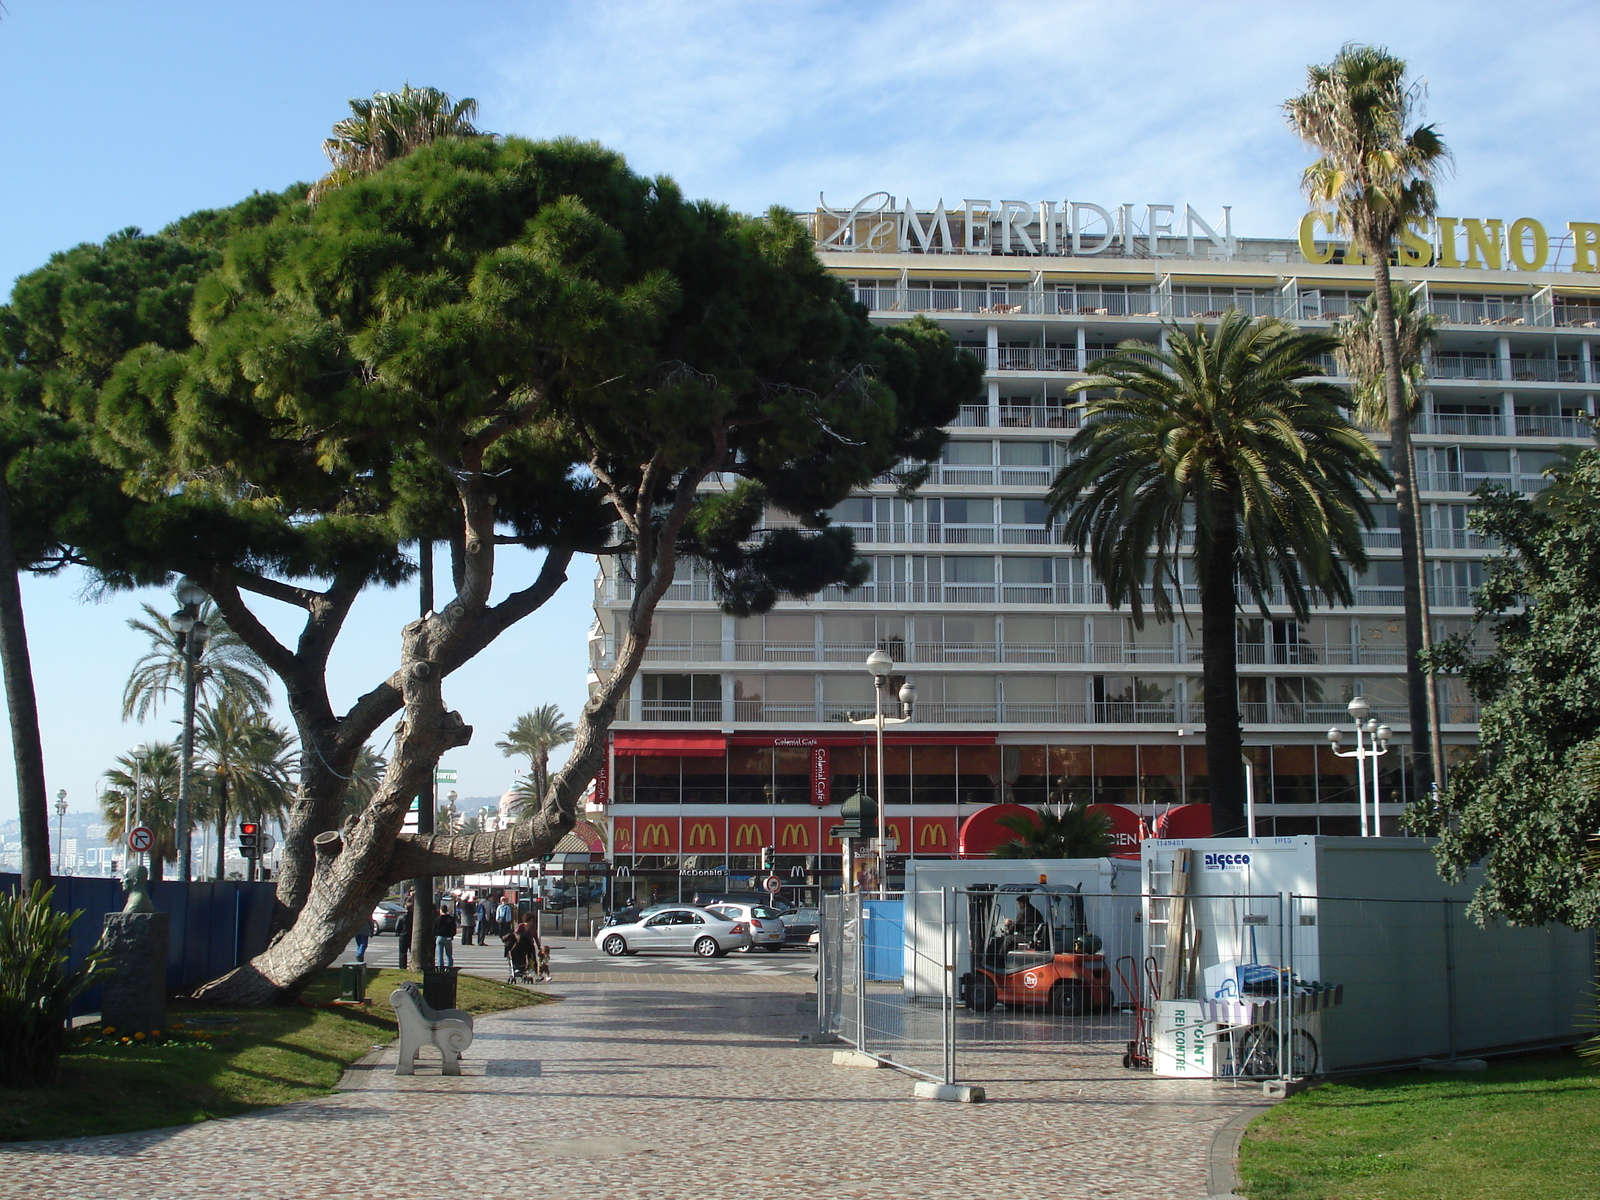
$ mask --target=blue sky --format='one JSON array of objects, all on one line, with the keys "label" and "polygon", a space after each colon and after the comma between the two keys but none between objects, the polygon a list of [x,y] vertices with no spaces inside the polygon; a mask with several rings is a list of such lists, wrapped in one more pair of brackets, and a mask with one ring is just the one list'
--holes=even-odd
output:
[{"label": "blue sky", "polygon": [[[1103,203],[1189,203],[1208,216],[1227,203],[1239,235],[1287,235],[1302,210],[1297,179],[1309,157],[1283,124],[1277,105],[1301,88],[1307,63],[1329,60],[1345,40],[1379,42],[1406,59],[1429,87],[1428,111],[1455,152],[1456,173],[1442,188],[1443,211],[1464,216],[1539,218],[1554,231],[1570,219],[1600,219],[1600,152],[1592,53],[1600,23],[1596,4],[1354,3],[1006,3],[437,3],[274,0],[274,4],[6,0],[0,23],[0,275],[5,285],[58,250],[134,224],[152,230],[183,214],[322,173],[321,141],[350,98],[412,82],[479,99],[481,126],[501,133],[595,138],[625,152],[637,170],[673,174],[687,191],[744,209],[848,203],[878,189],[923,200],[1076,198]],[[91,804],[96,780],[118,752],[173,730],[162,718],[142,731],[119,720],[121,683],[143,646],[124,623],[142,598],[169,609],[165,595],[82,602],[82,579],[25,583],[51,793],[64,786],[74,809]],[[450,754],[463,796],[496,794],[510,784],[512,766],[492,745],[520,711],[551,701],[574,713],[582,702],[589,568],[583,565],[557,600],[453,679],[448,698],[478,730],[473,746]],[[374,596],[358,609],[333,668],[336,701],[347,702],[391,669],[398,625],[414,611],[410,593]],[[0,768],[0,820],[15,815],[13,778]]]}]

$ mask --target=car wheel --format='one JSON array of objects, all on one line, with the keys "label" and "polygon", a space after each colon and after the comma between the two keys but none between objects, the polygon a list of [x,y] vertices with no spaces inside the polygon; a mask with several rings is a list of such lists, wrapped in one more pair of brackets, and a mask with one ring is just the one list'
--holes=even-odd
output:
[{"label": "car wheel", "polygon": [[714,938],[707,936],[699,938],[694,944],[693,950],[696,955],[702,957],[719,957],[724,953]]},{"label": "car wheel", "polygon": [[602,942],[601,948],[607,956],[619,957],[629,953],[625,939],[619,935],[612,935],[605,938]]},{"label": "car wheel", "polygon": [[1049,994],[1048,1004],[1051,1012],[1062,1015],[1082,1015],[1088,1011],[1088,998],[1086,990],[1082,984],[1074,981],[1060,980],[1053,985]]}]

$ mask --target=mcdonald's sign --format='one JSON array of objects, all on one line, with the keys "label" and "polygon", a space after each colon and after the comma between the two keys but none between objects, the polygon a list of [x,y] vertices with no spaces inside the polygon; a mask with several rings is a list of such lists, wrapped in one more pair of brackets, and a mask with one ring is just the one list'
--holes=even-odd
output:
[{"label": "mcdonald's sign", "polygon": [[709,852],[722,851],[722,821],[700,820],[686,820],[685,841],[687,851],[699,850]]},{"label": "mcdonald's sign", "polygon": [[623,818],[614,820],[613,832],[614,849],[617,854],[629,854],[633,852],[634,841],[633,837],[634,823],[632,819]]},{"label": "mcdonald's sign", "polygon": [[763,846],[773,844],[772,819],[730,818],[732,830],[732,848],[735,853],[757,854]]},{"label": "mcdonald's sign", "polygon": [[791,819],[781,819],[777,822],[776,843],[779,853],[798,854],[816,853],[819,845],[817,820]]},{"label": "mcdonald's sign", "polygon": [[677,851],[677,821],[649,820],[640,823],[636,833],[637,839],[636,852],[641,854],[660,853],[673,853]]},{"label": "mcdonald's sign", "polygon": [[915,853],[951,853],[956,841],[956,821],[952,818],[915,817],[913,822],[914,836]]}]

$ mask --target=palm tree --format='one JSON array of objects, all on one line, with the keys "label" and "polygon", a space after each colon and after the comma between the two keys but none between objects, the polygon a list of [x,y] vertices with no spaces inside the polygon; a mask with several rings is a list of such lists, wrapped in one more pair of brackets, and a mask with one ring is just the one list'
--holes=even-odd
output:
[{"label": "palm tree", "polygon": [[210,785],[209,814],[217,828],[216,878],[223,879],[230,810],[242,818],[262,821],[283,819],[293,793],[293,738],[240,695],[230,693],[197,713],[195,744],[197,763]]},{"label": "palm tree", "polygon": [[1106,856],[1114,845],[1110,818],[1105,813],[1090,811],[1087,803],[1070,803],[1058,813],[1042,806],[1029,816],[1013,813],[997,817],[997,823],[1018,836],[994,849],[990,857],[1003,859],[1064,858],[1097,858]]},{"label": "palm tree", "polygon": [[322,146],[333,167],[310,191],[307,202],[316,203],[330,191],[351,180],[380,170],[383,166],[440,137],[480,137],[480,132],[472,123],[479,109],[475,99],[467,98],[454,102],[448,94],[431,87],[413,88],[407,83],[399,93],[377,92],[369,99],[351,99],[349,103],[353,116],[338,121]]},{"label": "palm tree", "polygon": [[504,739],[496,743],[506,757],[527,756],[530,762],[530,776],[525,789],[519,783],[519,806],[524,793],[531,797],[535,806],[543,796],[548,782],[548,758],[553,749],[571,742],[575,734],[574,726],[566,720],[557,705],[547,704],[519,717]]},{"label": "palm tree", "polygon": [[[228,626],[210,600],[200,606],[199,617],[211,631],[195,670],[196,695],[199,706],[213,705],[226,695],[239,695],[253,710],[264,710],[270,702],[263,663]],[[123,719],[144,721],[163,701],[174,695],[182,697],[184,656],[177,635],[157,609],[147,603],[141,606],[148,619],[129,618],[129,627],[148,636],[151,648],[138,660],[124,687]]]},{"label": "palm tree", "polygon": [[1330,213],[1335,230],[1344,231],[1372,265],[1401,544],[1409,713],[1416,794],[1423,797],[1435,778],[1426,689],[1421,662],[1425,622],[1412,451],[1389,270],[1389,256],[1398,236],[1411,221],[1432,216],[1437,206],[1433,180],[1449,163],[1450,155],[1434,125],[1409,126],[1424,97],[1421,86],[1405,84],[1406,64],[1382,48],[1345,45],[1331,64],[1309,67],[1306,92],[1286,102],[1283,110],[1292,129],[1323,156],[1305,170],[1302,185],[1312,203]]},{"label": "palm tree", "polygon": [[164,863],[177,860],[175,826],[179,773],[179,756],[176,744],[169,742],[155,742],[120,756],[115,767],[103,773],[108,786],[99,799],[108,839],[115,843],[124,843],[129,829],[128,823],[136,817],[154,833],[154,844],[150,852],[152,879],[159,880],[164,877]]},{"label": "palm tree", "polygon": [[358,752],[352,768],[343,803],[343,814],[346,820],[352,820],[360,816],[380,786],[387,765],[386,760],[369,746],[364,745]]},{"label": "palm tree", "polygon": [[1361,485],[1388,482],[1376,449],[1347,419],[1348,396],[1324,379],[1315,359],[1336,349],[1336,338],[1302,331],[1270,317],[1255,323],[1231,308],[1214,329],[1169,330],[1168,347],[1130,341],[1089,366],[1093,374],[1075,389],[1104,393],[1088,400],[1085,423],[1071,441],[1072,460],[1055,479],[1049,495],[1052,514],[1063,518],[1063,539],[1085,549],[1113,607],[1127,603],[1141,625],[1146,590],[1162,619],[1172,614],[1171,588],[1182,589],[1185,526],[1191,523],[1202,626],[1203,689],[1210,796],[1217,834],[1242,833],[1244,781],[1236,670],[1236,612],[1240,587],[1264,610],[1277,588],[1299,618],[1308,614],[1307,589],[1347,604],[1353,596],[1345,563],[1365,564],[1361,530],[1371,519]]},{"label": "palm tree", "polygon": [[[1387,385],[1384,366],[1378,309],[1375,298],[1360,304],[1337,328],[1342,343],[1338,356],[1345,374],[1350,378],[1357,422],[1366,429],[1381,430],[1388,425]],[[1391,283],[1390,293],[1395,320],[1395,343],[1408,422],[1420,412],[1425,377],[1424,348],[1436,339],[1440,318],[1427,309],[1419,292],[1400,283]],[[1442,734],[1437,674],[1430,670],[1426,672],[1426,699],[1432,761],[1443,766]],[[1420,580],[1427,581],[1427,540],[1422,505],[1415,504],[1417,570]],[[1423,651],[1432,651],[1431,611],[1426,586],[1419,588]],[[1417,479],[1415,454],[1407,437],[1410,478]]]}]

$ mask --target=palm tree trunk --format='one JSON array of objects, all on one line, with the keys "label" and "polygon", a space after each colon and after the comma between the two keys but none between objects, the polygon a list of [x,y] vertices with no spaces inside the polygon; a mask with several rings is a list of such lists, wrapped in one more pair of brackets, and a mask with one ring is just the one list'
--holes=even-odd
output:
[{"label": "palm tree trunk", "polygon": [[0,663],[3,669],[15,767],[20,824],[22,894],[27,895],[34,882],[50,885],[49,813],[37,708],[15,552],[12,542],[8,490],[0,472]]},{"label": "palm tree trunk", "polygon": [[[1447,780],[1442,738],[1442,714],[1437,673],[1429,669],[1426,673],[1428,719],[1429,723],[1431,760],[1441,789]],[[1426,524],[1423,518],[1424,511],[1421,502],[1413,506],[1417,516],[1418,572],[1424,584],[1420,591],[1422,618],[1422,646],[1425,653],[1431,654],[1433,633],[1430,601],[1425,584],[1428,577],[1428,558],[1426,540]],[[1419,477],[1413,445],[1410,460],[1411,476],[1414,481]]]},{"label": "palm tree trunk", "polygon": [[227,776],[219,773],[217,777],[218,804],[216,817],[217,829],[216,868],[215,879],[219,881],[225,878],[225,866],[227,843],[228,799]]},{"label": "palm tree trunk", "polygon": [[1374,273],[1379,335],[1390,424],[1391,464],[1400,533],[1409,721],[1412,758],[1412,801],[1426,798],[1433,780],[1427,680],[1421,666],[1424,631],[1424,601],[1419,530],[1408,413],[1404,400],[1386,246],[1374,246],[1369,249]]},{"label": "palm tree trunk", "polygon": [[1238,696],[1236,652],[1236,574],[1237,536],[1231,513],[1220,515],[1200,583],[1202,634],[1203,695],[1209,796],[1214,836],[1241,836],[1245,835],[1245,784],[1242,733]]}]

